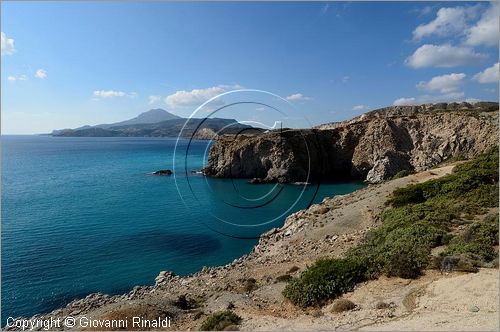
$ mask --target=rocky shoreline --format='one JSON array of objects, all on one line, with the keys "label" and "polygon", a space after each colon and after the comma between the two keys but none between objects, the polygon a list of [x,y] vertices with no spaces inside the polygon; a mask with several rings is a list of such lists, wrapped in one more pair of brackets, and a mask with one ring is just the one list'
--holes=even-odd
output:
[{"label": "rocky shoreline", "polygon": [[394,176],[401,172],[416,172],[425,170],[451,158],[471,158],[483,152],[498,142],[498,103],[483,103],[471,104],[465,103],[432,104],[416,106],[393,106],[370,112],[349,121],[322,125],[312,129],[288,130],[251,136],[225,136],[217,138],[209,153],[208,164],[204,171],[206,175],[225,178],[247,178],[256,183],[278,182],[282,183],[330,180],[364,180],[370,183],[378,183]]}]

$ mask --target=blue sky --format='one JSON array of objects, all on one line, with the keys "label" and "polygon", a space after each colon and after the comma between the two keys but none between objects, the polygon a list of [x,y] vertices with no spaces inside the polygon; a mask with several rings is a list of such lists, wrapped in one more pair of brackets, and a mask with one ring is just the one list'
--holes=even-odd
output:
[{"label": "blue sky", "polygon": [[[187,116],[202,102],[219,93],[242,87],[268,91],[288,99],[313,124],[349,119],[370,109],[396,104],[410,104],[471,99],[498,101],[498,3],[438,2],[361,3],[327,2],[292,3],[192,3],[158,2],[141,3],[121,2],[100,3],[96,2],[2,2],[2,64],[1,79],[2,134],[21,134],[49,132],[53,129],[118,121],[130,118],[148,109],[160,107],[178,115]],[[246,120],[244,113],[235,118]]]}]

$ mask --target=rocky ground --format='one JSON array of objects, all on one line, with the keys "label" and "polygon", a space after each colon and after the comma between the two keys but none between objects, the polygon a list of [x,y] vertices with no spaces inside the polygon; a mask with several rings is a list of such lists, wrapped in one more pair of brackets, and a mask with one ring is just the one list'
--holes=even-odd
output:
[{"label": "rocky ground", "polygon": [[239,330],[321,330],[345,329],[408,330],[498,330],[498,269],[483,269],[474,274],[455,273],[447,274],[429,270],[421,278],[414,280],[384,277],[358,285],[354,291],[343,296],[357,304],[353,310],[341,313],[332,313],[332,303],[319,309],[299,309],[284,299],[281,293],[286,284],[283,280],[289,275],[297,275],[318,258],[326,256],[340,256],[361,241],[366,232],[378,224],[378,217],[393,190],[411,183],[424,181],[450,173],[453,166],[450,165],[370,186],[348,195],[325,199],[322,203],[289,216],[282,228],[271,230],[262,236],[259,243],[249,255],[240,258],[225,266],[204,269],[198,273],[185,277],[179,277],[167,272],[160,272],[154,286],[136,287],[130,293],[118,296],[95,294],[71,303],[66,307],[40,317],[45,319],[70,316],[98,319],[130,319],[133,315],[152,319],[169,316],[172,323],[170,330],[196,330],[207,316],[215,311],[230,308],[243,318]]}]

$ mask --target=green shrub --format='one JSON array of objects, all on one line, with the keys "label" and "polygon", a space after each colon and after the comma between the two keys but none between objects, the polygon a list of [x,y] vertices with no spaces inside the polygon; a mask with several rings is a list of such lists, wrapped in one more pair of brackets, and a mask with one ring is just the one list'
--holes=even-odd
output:
[{"label": "green shrub", "polygon": [[205,319],[202,324],[200,328],[201,331],[221,331],[228,327],[234,325],[238,325],[241,320],[241,318],[233,312],[229,310],[221,311],[212,314]]},{"label": "green shrub", "polygon": [[188,297],[184,294],[177,296],[177,301],[176,299],[173,303],[173,305],[183,310],[187,310],[196,308],[199,306],[198,305],[197,301],[191,298],[186,298]]},{"label": "green shrub", "polygon": [[393,176],[392,179],[395,179],[405,177],[414,173],[415,172],[413,172],[409,170],[402,170],[400,171]]},{"label": "green shrub", "polygon": [[443,252],[442,256],[450,256],[463,254],[471,256],[472,255],[478,257],[481,261],[489,262],[496,258],[497,254],[493,246],[498,245],[499,227],[499,216],[498,214],[486,216],[483,220],[473,224],[462,234],[454,237],[450,242],[447,250]]},{"label": "green shrub", "polygon": [[[494,247],[498,242],[498,215],[485,217],[482,221],[473,223],[465,233],[460,235],[453,235],[452,231],[459,225],[468,224],[479,214],[484,214],[487,209],[498,206],[498,148],[455,167],[451,175],[397,189],[389,202],[393,205],[380,215],[381,225],[367,234],[364,243],[350,250],[345,259],[321,259],[301,274],[299,278],[291,278],[283,293],[289,299],[295,304],[304,307],[321,304],[351,290],[357,282],[377,277],[381,274],[406,278],[417,278],[427,266],[447,270],[476,271],[478,266],[485,261],[492,265],[498,257]],[[431,248],[446,244],[447,248],[439,257],[431,259]],[[466,215],[469,220],[462,220]]]},{"label": "green shrub", "polygon": [[466,255],[457,255],[455,256],[437,257],[439,264],[438,268],[442,271],[451,272],[451,271],[468,272],[477,272],[479,264],[478,265],[478,260],[473,257]]},{"label": "green shrub", "polygon": [[405,205],[410,204],[420,203],[425,201],[424,190],[418,185],[410,185],[410,186],[403,188],[396,189],[393,195],[395,195],[391,201],[392,205],[396,207]]},{"label": "green shrub", "polygon": [[292,278],[289,274],[286,274],[278,276],[275,280],[277,282],[286,282],[292,279]]},{"label": "green shrub", "polygon": [[335,301],[332,307],[332,312],[337,313],[338,313],[351,310],[355,308],[357,306],[352,301],[345,299],[339,299]]},{"label": "green shrub", "polygon": [[299,278],[292,278],[283,291],[283,295],[296,305],[305,307],[322,304],[326,300],[334,298],[344,293],[352,290],[355,284],[365,279],[366,268],[361,260],[355,259],[320,259],[312,266],[302,273]]}]

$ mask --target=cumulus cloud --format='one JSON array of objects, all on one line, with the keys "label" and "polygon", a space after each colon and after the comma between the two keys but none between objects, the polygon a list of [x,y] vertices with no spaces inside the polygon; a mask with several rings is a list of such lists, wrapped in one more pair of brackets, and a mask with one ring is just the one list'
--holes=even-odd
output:
[{"label": "cumulus cloud", "polygon": [[488,68],[485,69],[485,70],[474,75],[473,79],[479,82],[480,83],[495,83],[499,81],[499,62],[497,62],[497,63]]},{"label": "cumulus cloud", "polygon": [[14,43],[14,39],[8,38],[4,32],[1,32],[1,55],[11,55],[15,52]]},{"label": "cumulus cloud", "polygon": [[368,110],[369,108],[369,106],[365,105],[355,105],[352,109],[352,110],[357,111]]},{"label": "cumulus cloud", "polygon": [[312,98],[302,95],[304,94],[299,93],[295,93],[295,94],[290,95],[285,98],[286,100],[293,101],[302,101],[309,100]]},{"label": "cumulus cloud", "polygon": [[24,81],[28,80],[28,76],[23,74],[24,75],[15,76],[11,75],[6,78],[10,81]]},{"label": "cumulus cloud", "polygon": [[425,44],[420,47],[410,56],[406,59],[405,63],[413,68],[436,67],[451,67],[471,65],[477,65],[484,62],[487,58],[487,55],[475,52],[471,47],[453,46],[449,44],[439,45]]},{"label": "cumulus cloud", "polygon": [[416,105],[429,103],[448,102],[452,101],[463,100],[465,93],[456,91],[458,92],[451,92],[446,94],[438,95],[425,95],[414,97],[404,97],[396,99],[392,104],[396,106],[411,105]]},{"label": "cumulus cloud", "polygon": [[148,104],[151,105],[156,103],[161,100],[161,96],[157,95],[152,95],[150,96],[149,96],[148,100]]},{"label": "cumulus cloud", "polygon": [[406,98],[408,97],[402,97],[397,99],[393,102],[394,107],[395,106],[412,105],[414,105],[416,102],[416,98],[412,97]]},{"label": "cumulus cloud", "polygon": [[417,84],[417,88],[423,90],[435,91],[439,91],[442,93],[447,93],[458,90],[461,86],[467,74],[461,73],[453,73],[434,77],[428,82],[422,81]]},{"label": "cumulus cloud", "polygon": [[413,36],[414,40],[419,40],[424,37],[433,35],[442,37],[458,33],[462,33],[467,28],[469,20],[477,16],[478,6],[472,7],[463,7],[443,8],[439,9],[434,20],[426,24],[419,25],[413,32]]},{"label": "cumulus cloud", "polygon": [[47,76],[47,74],[46,70],[42,69],[38,69],[35,74],[35,77],[42,79],[45,79]]},{"label": "cumulus cloud", "polygon": [[212,87],[205,89],[194,89],[190,91],[186,91],[184,90],[178,91],[173,94],[166,97],[165,102],[168,106],[172,108],[187,107],[198,106],[202,104],[208,100],[226,91],[221,87]]},{"label": "cumulus cloud", "polygon": [[498,3],[491,3],[487,8],[481,5],[469,6],[447,7],[438,10],[434,19],[427,23],[419,25],[413,32],[413,39],[418,41],[425,37],[435,36],[439,37],[452,36],[465,36],[464,40],[464,44],[468,46],[476,46],[481,45],[490,46],[494,46],[498,44],[499,34],[499,22]]},{"label": "cumulus cloud", "polygon": [[423,16],[430,14],[433,10],[433,6],[426,6],[421,9],[416,9],[412,11],[418,13],[418,15]]},{"label": "cumulus cloud", "polygon": [[164,102],[172,109],[186,107],[195,107],[199,106],[208,100],[218,95],[231,90],[239,89],[242,87],[239,85],[221,85],[217,86],[211,87],[204,89],[194,89],[190,91],[181,90],[174,93],[164,98]]},{"label": "cumulus cloud", "polygon": [[490,46],[494,46],[498,44],[499,40],[499,8],[498,3],[491,3],[487,10],[483,12],[482,16],[477,23],[466,31],[466,38],[465,43],[466,45],[475,46],[481,45]]},{"label": "cumulus cloud", "polygon": [[128,93],[122,91],[108,90],[97,90],[93,92],[93,96],[96,98],[105,98],[124,97],[134,97],[138,95],[134,92]]}]

